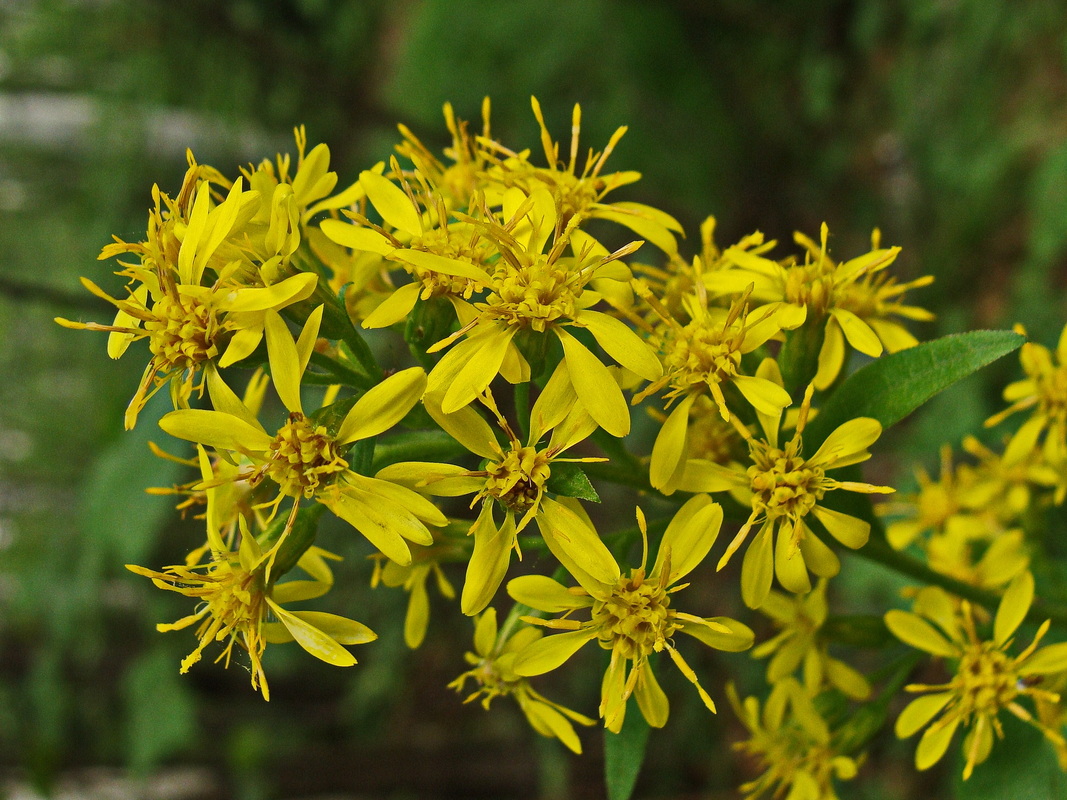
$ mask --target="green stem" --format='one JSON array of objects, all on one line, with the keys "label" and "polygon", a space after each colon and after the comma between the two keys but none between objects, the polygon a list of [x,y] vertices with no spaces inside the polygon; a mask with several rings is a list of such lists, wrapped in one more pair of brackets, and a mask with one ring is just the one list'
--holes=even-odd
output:
[{"label": "green stem", "polygon": [[332,378],[337,379],[333,382],[369,390],[376,383],[365,375],[355,371],[342,362],[323,353],[313,351],[310,360],[311,364],[326,370]]},{"label": "green stem", "polygon": [[447,461],[467,452],[465,448],[444,431],[418,431],[396,435],[387,440],[377,442],[374,454],[373,473],[386,466],[403,461],[432,461],[436,460]]},{"label": "green stem", "polygon": [[[937,572],[920,560],[906,553],[894,550],[885,540],[872,536],[865,546],[853,552],[858,556],[887,567],[901,574],[915,578],[929,585],[938,586],[958,596],[981,605],[995,613],[1002,597],[994,592],[974,586]],[[1067,607],[1035,599],[1027,615],[1027,620],[1039,624],[1048,619],[1059,625],[1067,627]]]},{"label": "green stem", "polygon": [[521,441],[525,442],[529,434],[530,396],[530,382],[524,382],[514,385],[514,397],[515,415],[519,429],[519,437]]}]

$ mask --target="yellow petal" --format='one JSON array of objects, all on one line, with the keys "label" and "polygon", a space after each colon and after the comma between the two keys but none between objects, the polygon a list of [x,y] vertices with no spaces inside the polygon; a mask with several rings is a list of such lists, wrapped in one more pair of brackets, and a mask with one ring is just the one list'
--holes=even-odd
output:
[{"label": "yellow petal", "polygon": [[419,296],[420,290],[420,285],[416,283],[409,283],[396,290],[378,305],[361,323],[363,328],[372,329],[388,327],[407,317],[414,307]]},{"label": "yellow petal", "polygon": [[846,514],[816,504],[812,510],[814,515],[826,528],[831,535],[845,546],[854,549],[858,549],[866,544],[870,533],[870,524],[864,521]]},{"label": "yellow petal", "polygon": [[238,452],[262,452],[267,450],[274,439],[261,429],[254,427],[242,419],[223,412],[194,409],[183,409],[168,413],[159,422],[160,427],[166,432],[173,436],[220,449]]},{"label": "yellow petal", "polygon": [[392,258],[435,273],[471,279],[481,284],[491,284],[491,278],[485,270],[469,262],[457,259],[449,258],[425,251],[407,250],[397,250],[392,254]]},{"label": "yellow petal", "polygon": [[427,380],[425,372],[419,367],[413,367],[394,374],[366,392],[349,411],[340,425],[336,439],[343,444],[378,435],[397,424],[421,398],[426,388]]},{"label": "yellow petal", "polygon": [[591,628],[546,636],[534,642],[517,654],[513,667],[516,674],[523,676],[533,676],[543,674],[555,669],[564,663],[586,643],[595,637],[595,629]]},{"label": "yellow petal", "polygon": [[556,738],[570,750],[576,754],[581,754],[582,750],[580,740],[570,722],[558,711],[550,705],[524,694],[515,695],[527,719],[535,730],[542,735]]},{"label": "yellow petal", "polygon": [[359,180],[373,206],[388,224],[413,236],[422,236],[422,229],[420,214],[404,190],[382,175],[369,171],[360,172]]},{"label": "yellow petal", "polygon": [[280,604],[285,604],[312,599],[323,596],[332,588],[332,584],[314,580],[293,580],[280,584],[276,584],[271,591],[272,598]]},{"label": "yellow petal", "polygon": [[745,398],[757,411],[770,416],[778,416],[784,408],[790,405],[791,399],[788,393],[781,387],[770,381],[761,378],[741,375],[736,375],[733,379],[734,384]]},{"label": "yellow petal", "polygon": [[494,608],[488,608],[477,620],[475,624],[474,644],[476,652],[483,657],[488,657],[495,645],[498,630],[496,612]]},{"label": "yellow petal", "polygon": [[302,648],[317,658],[334,666],[345,667],[356,664],[356,659],[336,641],[325,633],[294,614],[287,611],[267,597],[267,603],[279,620]]},{"label": "yellow petal", "polygon": [[660,574],[665,565],[665,561],[669,556],[670,568],[667,585],[673,585],[697,567],[706,557],[717,538],[723,518],[723,511],[720,505],[712,502],[707,495],[695,495],[680,508],[664,532],[655,563],[650,574],[655,576]]},{"label": "yellow petal", "polygon": [[[345,476],[344,491],[361,495],[363,501],[373,503],[382,513],[401,513],[438,527],[447,525],[447,517],[429,500],[413,490],[384,480],[347,472]],[[408,539],[427,545],[432,544],[432,536],[418,522],[412,522],[413,535],[402,532]]]},{"label": "yellow petal", "polygon": [[577,396],[570,381],[565,362],[561,362],[556,368],[538,397],[531,412],[531,441],[539,441],[545,432],[557,426],[566,418],[577,400]]},{"label": "yellow petal", "polygon": [[[469,404],[486,389],[498,373],[516,329],[510,327],[503,329],[493,326],[485,333],[469,338],[455,347],[449,355],[460,351],[467,361],[460,368],[451,384],[446,388],[441,406],[444,413],[452,413]],[[438,367],[446,362],[443,358]]]},{"label": "yellow petal", "polygon": [[367,643],[378,639],[377,635],[365,625],[354,620],[331,613],[312,611],[296,611],[293,615],[321,631],[341,645],[354,645]]},{"label": "yellow petal", "polygon": [[1027,614],[1034,598],[1034,580],[1030,572],[1026,571],[1014,578],[1008,587],[998,606],[994,622],[994,631],[995,641],[998,646],[1003,646],[1014,633]]},{"label": "yellow petal", "polygon": [[815,454],[809,459],[808,463],[823,466],[828,469],[856,462],[851,457],[862,453],[866,459],[865,450],[878,439],[882,432],[882,425],[876,420],[869,417],[860,417],[845,422],[828,435]]},{"label": "yellow petal", "polygon": [[688,432],[689,412],[696,398],[696,394],[690,394],[676,405],[661,427],[654,443],[649,468],[649,480],[653,487],[662,490],[666,494],[673,494],[675,481],[681,478],[684,473],[686,456],[688,451]]},{"label": "yellow petal", "polygon": [[870,695],[871,689],[870,685],[866,679],[860,672],[843,662],[829,657],[826,663],[827,676],[830,683],[849,697],[858,700],[864,700]]},{"label": "yellow petal", "polygon": [[515,601],[545,612],[559,613],[591,605],[592,601],[588,596],[583,597],[572,592],[550,577],[539,575],[527,575],[515,578],[508,582],[507,592]]},{"label": "yellow petal", "polygon": [[491,502],[486,502],[473,528],[474,544],[473,552],[467,566],[466,575],[461,597],[461,611],[469,616],[479,613],[489,604],[503,580],[510,562],[511,551],[515,541],[515,523],[513,514],[505,514],[504,523],[498,528],[493,519]]},{"label": "yellow petal", "polygon": [[333,497],[324,497],[321,501],[336,515],[350,524],[371,542],[386,557],[402,566],[411,564],[411,552],[406,542],[389,519],[375,513],[372,507],[356,498],[344,495]]},{"label": "yellow petal", "polygon": [[581,343],[562,328],[556,327],[555,331],[563,346],[565,361],[570,379],[579,399],[589,413],[603,429],[613,436],[622,437],[629,433],[631,423],[629,409],[621,391],[610,371]]},{"label": "yellow petal", "polygon": [[941,759],[948,747],[960,721],[960,717],[955,716],[946,725],[934,725],[927,729],[916,750],[915,762],[917,770],[925,770],[932,766]]},{"label": "yellow petal", "polygon": [[622,366],[646,380],[654,381],[662,376],[662,365],[654,350],[638,334],[619,319],[596,311],[584,310],[577,315],[576,322],[588,329],[604,351]]},{"label": "yellow petal", "polygon": [[351,249],[375,253],[381,255],[387,255],[395,249],[394,245],[383,235],[374,229],[360,226],[340,220],[328,219],[322,221],[319,226],[328,239],[338,244]]},{"label": "yellow petal", "polygon": [[1067,670],[1067,643],[1059,643],[1042,647],[1028,659],[1018,666],[1018,670],[1021,675],[1044,675],[1058,673]]},{"label": "yellow petal", "polygon": [[797,524],[804,527],[804,534],[800,543],[800,549],[806,565],[811,572],[821,577],[829,578],[838,574],[840,570],[840,560],[834,552],[800,520]]},{"label": "yellow petal", "polygon": [[405,644],[412,650],[417,649],[423,641],[428,628],[430,611],[425,579],[420,580],[414,580],[410,590],[409,600],[404,623],[404,636]]},{"label": "yellow petal", "polygon": [[457,441],[470,451],[486,459],[496,459],[501,456],[497,451],[497,440],[492,430],[482,416],[471,406],[465,406],[447,415],[441,409],[441,402],[443,398],[443,392],[425,394],[424,401],[426,410],[438,425]]},{"label": "yellow petal", "polygon": [[830,312],[840,325],[845,336],[851,346],[868,356],[877,357],[881,355],[883,351],[882,343],[870,326],[854,313],[840,308],[833,308]]},{"label": "yellow petal", "polygon": [[[725,617],[712,617],[705,620],[715,624],[716,628],[694,622],[684,621],[681,628],[682,632],[695,638],[714,649],[726,652],[740,652],[750,649],[754,641],[754,633],[749,627],[738,621]],[[717,628],[729,628],[728,634]]]},{"label": "yellow petal", "polygon": [[894,729],[897,737],[903,739],[911,736],[931,721],[948,703],[955,696],[954,692],[943,692],[935,694],[922,696],[911,701],[903,710],[897,719]]},{"label": "yellow petal", "polygon": [[653,670],[646,662],[640,672],[635,686],[634,695],[641,711],[650,727],[657,728],[663,728],[668,720],[669,708],[667,696],[656,680]]},{"label": "yellow petal", "polygon": [[610,551],[591,526],[586,521],[560,502],[544,497],[541,501],[541,511],[536,518],[543,537],[550,550],[587,591],[602,593],[605,586],[613,586],[620,576],[620,569]]},{"label": "yellow petal", "polygon": [[317,285],[318,276],[313,273],[300,273],[265,287],[253,287],[237,289],[222,306],[231,314],[279,309],[310,297]]},{"label": "yellow petal", "polygon": [[302,412],[300,393],[301,372],[296,344],[287,326],[276,311],[268,310],[264,318],[266,339],[270,362],[272,379],[279,396],[288,410],[292,412]]},{"label": "yellow petal", "polygon": [[890,610],[885,615],[886,625],[895,636],[906,644],[934,655],[949,657],[956,657],[960,654],[958,648],[950,642],[930,624],[915,614],[899,610]]},{"label": "yellow petal", "polygon": [[813,380],[815,387],[821,391],[830,387],[840,373],[844,363],[846,352],[844,336],[839,326],[833,318],[826,326],[823,342],[818,357],[818,365],[816,374]]},{"label": "yellow petal", "polygon": [[803,555],[798,546],[794,546],[792,542],[792,526],[781,525],[779,529],[775,549],[775,571],[779,581],[785,589],[796,594],[805,594],[811,590],[811,585]]},{"label": "yellow petal", "polygon": [[742,566],[741,581],[742,599],[749,608],[760,608],[770,591],[774,573],[774,564],[771,535],[772,527],[771,523],[765,523],[746,551]]}]

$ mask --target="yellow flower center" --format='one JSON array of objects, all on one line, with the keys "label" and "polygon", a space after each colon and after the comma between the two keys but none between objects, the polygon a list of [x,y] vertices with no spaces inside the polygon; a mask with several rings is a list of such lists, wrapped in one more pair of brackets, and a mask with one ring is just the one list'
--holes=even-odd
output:
[{"label": "yellow flower center", "polygon": [[969,646],[963,654],[953,683],[960,698],[959,713],[969,715],[973,713],[984,714],[993,714],[1013,701],[1018,694],[1018,675],[1014,667],[1014,661],[992,642],[981,642]]},{"label": "yellow flower center", "polygon": [[753,464],[747,471],[750,481],[750,488],[754,495],[753,506],[755,510],[764,512],[771,519],[786,516],[795,520],[807,515],[826,492],[823,468],[810,466],[800,455],[800,437],[794,437],[784,449],[772,447],[763,442],[753,441],[751,449]]},{"label": "yellow flower center", "polygon": [[572,319],[578,310],[577,299],[581,290],[575,287],[574,275],[557,265],[548,263],[546,256],[539,256],[534,263],[504,270],[498,274],[493,291],[487,298],[485,309],[492,317],[514,327],[529,328],[542,333],[560,318]]},{"label": "yellow flower center", "polygon": [[616,651],[623,658],[636,659],[662,650],[678,627],[674,611],[669,608],[671,598],[663,585],[645,582],[644,570],[633,570],[630,576],[621,578],[610,596],[595,601],[592,610],[592,621],[598,628],[598,639],[603,648]]},{"label": "yellow flower center", "polygon": [[743,339],[743,329],[730,327],[724,331],[720,324],[714,324],[709,320],[695,320],[676,331],[664,348],[666,369],[671,376],[671,382],[677,391],[685,391],[694,385],[726,382],[736,375],[741,361],[740,349]]},{"label": "yellow flower center", "polygon": [[313,427],[303,414],[294,412],[270,444],[270,457],[265,469],[265,474],[277,483],[284,495],[312,497],[324,482],[348,468],[347,462],[339,456],[336,442],[323,426]]},{"label": "yellow flower center", "polygon": [[832,274],[832,265],[807,264],[792,267],[787,270],[784,295],[786,302],[797,305],[802,305],[820,314],[824,314],[835,302],[835,291]]},{"label": "yellow flower center", "polygon": [[216,340],[221,330],[214,311],[193,298],[183,297],[177,300],[165,295],[155,302],[151,311],[155,318],[144,322],[144,327],[149,335],[149,346],[161,371],[192,369],[219,354]]},{"label": "yellow flower center", "polygon": [[511,510],[521,513],[527,511],[536,502],[551,474],[549,457],[546,451],[538,451],[533,447],[527,446],[510,450],[501,462],[490,462],[486,468],[488,475],[486,492]]},{"label": "yellow flower center", "polygon": [[[480,248],[472,244],[472,235],[469,228],[459,230],[435,228],[424,233],[417,241],[412,243],[413,249],[467,262],[479,266],[490,252],[484,245]],[[433,296],[451,296],[469,298],[475,291],[481,289],[480,285],[470,279],[446,274],[412,265],[410,268],[414,277],[423,287],[423,300]]]}]

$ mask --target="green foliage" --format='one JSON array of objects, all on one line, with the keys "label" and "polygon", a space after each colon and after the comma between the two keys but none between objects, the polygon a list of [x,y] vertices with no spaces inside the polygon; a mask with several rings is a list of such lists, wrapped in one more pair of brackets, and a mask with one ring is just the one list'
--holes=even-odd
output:
[{"label": "green foliage", "polygon": [[619,733],[615,734],[605,730],[604,735],[604,762],[605,778],[609,800],[629,800],[633,793],[643,763],[651,729],[637,706],[636,700],[631,697],[627,702],[627,709],[623,725]]}]

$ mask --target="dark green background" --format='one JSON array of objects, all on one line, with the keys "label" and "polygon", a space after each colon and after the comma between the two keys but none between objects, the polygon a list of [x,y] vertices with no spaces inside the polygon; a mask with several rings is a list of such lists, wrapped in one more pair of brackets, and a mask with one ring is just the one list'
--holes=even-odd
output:
[{"label": "dark green background", "polygon": [[[482,96],[492,96],[494,135],[514,147],[539,147],[528,96],[538,95],[555,136],[566,137],[572,103],[583,105],[583,147],[602,147],[618,124],[631,126],[609,165],[645,173],[628,196],[676,214],[693,237],[706,214],[717,215],[721,245],[757,229],[788,243],[795,228],[813,235],[828,221],[833,253],[847,257],[864,251],[872,226],[881,225],[886,243],[903,245],[897,274],[938,278],[914,298],[939,314],[924,335],[1025,321],[1035,337],[1049,342],[1062,326],[1067,207],[1067,13],[1059,0],[772,2],[502,1],[174,0],[11,0],[0,7],[0,782],[17,778],[47,790],[92,764],[150,777],[163,765],[195,765],[189,797],[600,797],[600,734],[582,734],[589,753],[577,760],[532,734],[504,700],[492,715],[460,704],[442,685],[461,670],[470,625],[434,598],[435,630],[417,655],[406,653],[399,635],[402,598],[365,589],[370,570],[355,542],[332,603],[382,633],[351,671],[332,670],[286,647],[267,653],[274,700],[262,704],[238,665],[225,672],[206,660],[185,677],[177,674],[178,659],[192,648],[192,634],[158,635],[152,625],[187,613],[188,605],[124,571],[122,563],[173,564],[201,535],[194,524],[175,523],[167,502],[141,490],[181,479],[181,472],[147,454],[154,416],[146,412],[136,433],[121,433],[121,412],[144,364],[133,351],[118,364],[106,359],[104,337],[53,326],[53,315],[105,320],[109,312],[76,285],[80,274],[119,290],[96,255],[113,233],[136,241],[143,231],[152,182],[176,192],[187,148],[224,171],[291,147],[291,128],[305,122],[311,142],[327,141],[344,183],[390,152],[400,120],[436,148],[446,143],[440,105],[450,99],[461,117],[476,120]],[[715,721],[679,702],[667,730],[654,736],[639,796],[729,796],[746,773],[726,755],[740,731],[724,701]],[[1012,374],[1005,363],[942,397],[889,445],[905,465],[973,428],[996,400],[992,381]],[[915,777],[908,770],[913,745],[884,738],[846,798],[939,797],[946,771]],[[704,664],[705,684],[720,699],[724,672],[745,672],[745,658]],[[585,683],[568,696],[589,712]],[[856,565],[856,581],[883,585]],[[566,675],[551,690],[568,697]],[[1005,797],[987,786],[974,797]]]}]

